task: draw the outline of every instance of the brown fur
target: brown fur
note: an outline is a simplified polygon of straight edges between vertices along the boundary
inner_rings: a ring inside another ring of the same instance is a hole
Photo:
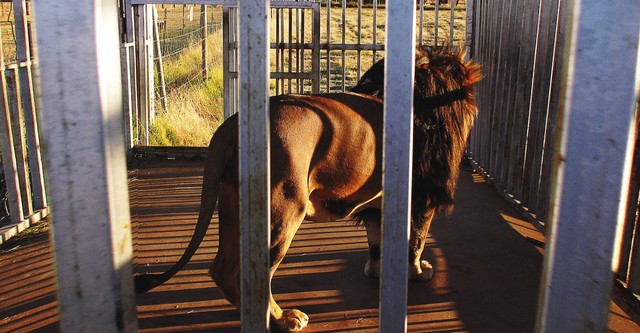
[[[285,255],[302,220],[325,221],[354,216],[366,226],[371,255],[365,266],[365,274],[374,277],[379,276],[382,133],[383,64],[381,60],[368,71],[350,93],[315,95],[287,95],[271,97],[270,103],[271,157],[271,278]],[[452,205],[459,164],[467,137],[476,113],[472,85],[480,79],[479,67],[471,63],[463,63],[462,54],[439,49],[418,49],[416,55],[415,119],[412,218],[409,273],[412,279],[429,280],[433,273],[431,266],[420,258],[432,218],[439,212],[448,210]],[[182,257],[172,268],[163,274],[136,276],[136,291],[143,292],[163,283],[185,265],[196,250],[205,234],[218,200],[220,221],[220,245],[210,273],[220,289],[231,303],[239,307],[239,251],[237,116],[227,120],[215,133],[210,144],[204,174],[200,211],[194,236]],[[297,331],[306,326],[309,317],[297,310],[282,310],[271,296],[270,302],[272,328],[287,331]]]

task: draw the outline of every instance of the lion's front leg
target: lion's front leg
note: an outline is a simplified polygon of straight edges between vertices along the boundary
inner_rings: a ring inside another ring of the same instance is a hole
[[[410,280],[425,281],[431,280],[435,272],[432,266],[427,260],[421,260],[422,253],[424,249],[430,226],[435,214],[433,209],[429,209],[427,212],[418,216],[413,218],[412,221],[409,244],[409,276]]]
[[[359,221],[364,224],[367,234],[369,250],[369,257],[365,265],[364,272],[365,276],[373,278],[380,278],[381,239],[381,212],[379,209],[371,208],[359,213],[356,218]]]
[[[430,210],[419,218],[413,220],[411,228],[408,253],[409,255],[409,280],[428,281],[433,277],[434,271],[432,266],[427,260],[421,260],[422,253],[425,245],[430,225],[434,215],[433,210]],[[381,273],[381,266],[380,262],[381,254],[381,211],[373,208],[363,212],[358,216],[359,220],[363,222],[366,228],[369,248],[369,257],[365,265],[364,272],[366,276],[374,278],[379,278]]]

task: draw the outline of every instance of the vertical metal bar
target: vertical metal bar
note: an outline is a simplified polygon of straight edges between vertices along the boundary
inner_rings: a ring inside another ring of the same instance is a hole
[[[231,98],[232,94],[231,92],[232,88],[231,67],[230,60],[230,48],[232,28],[230,21],[231,10],[229,6],[223,6],[222,20],[223,28],[222,26],[223,41],[222,45],[223,49],[223,69],[224,73],[223,77],[224,87],[224,99],[223,103],[224,115],[224,119],[228,118],[233,114]]]
[[[134,7],[136,12],[136,28],[138,56],[137,57],[138,61],[137,65],[138,71],[138,97],[139,105],[137,117],[137,122],[138,142],[142,145],[149,145],[149,125],[150,123],[149,115],[150,104],[149,91],[153,89],[149,87],[152,83],[153,77],[149,78],[150,68],[154,62],[149,62],[149,54],[146,41],[148,37],[148,18],[149,16],[148,5],[138,5]]]
[[[320,37],[321,32],[320,28],[321,14],[320,12],[321,8],[320,3],[316,3],[313,7],[312,42],[313,46],[312,53],[312,70],[314,74],[313,85],[312,93],[320,93]]]
[[[163,62],[163,56],[162,49],[160,43],[160,37],[158,27],[158,14],[156,5],[152,5],[153,38],[153,45],[157,60],[153,62],[156,64],[157,68],[159,83],[160,87],[159,88],[160,102],[164,112],[168,114],[167,96]],[[203,58],[204,56],[204,44],[203,46]]]
[[[346,1],[342,1],[342,23],[341,36],[342,34],[341,41],[344,46],[346,43],[346,12],[347,8],[346,5]],[[342,80],[341,91],[345,92],[346,88],[346,64],[345,51],[343,48],[341,51],[342,77]]]
[[[434,44],[432,45],[436,46],[438,45],[438,41],[439,21],[439,10],[440,0],[435,0],[435,4],[434,21]]]
[[[3,165],[7,190],[7,197],[9,205],[10,215],[10,220],[12,224],[20,223],[24,216],[24,214],[19,184],[17,159],[14,150],[14,141],[13,128],[11,124],[11,116],[8,98],[7,83],[5,69],[4,56],[1,43],[0,45],[0,126],[2,126],[0,133],[0,148],[3,153]],[[0,41],[2,36],[0,28]]]
[[[111,1],[81,1],[42,0],[33,3],[36,25],[39,66],[40,116],[43,138],[43,151],[47,168],[48,190],[55,195],[49,198],[54,212],[52,218],[61,331],[66,332],[136,332],[137,323],[132,276],[132,252],[122,112],[122,83],[119,52],[119,27],[117,2]],[[69,21],[69,12],[93,13],[91,15],[78,15]]]
[[[304,45],[305,21],[305,15],[307,11],[306,9],[297,8],[295,18],[296,16],[296,41],[297,45],[296,50],[296,73],[305,73],[304,66],[304,61],[305,49]],[[303,79],[298,78],[297,80],[297,84],[296,93],[304,93]]]
[[[124,27],[123,31],[124,37],[124,43],[122,46],[123,59],[122,63],[124,64],[123,73],[126,84],[124,87],[123,93],[126,97],[124,101],[125,113],[125,141],[127,149],[133,148],[134,144],[134,115],[137,114],[138,105],[136,80],[137,76],[136,60],[134,32],[134,24],[135,20],[131,0],[124,0],[123,10],[124,14]]]
[[[536,329],[540,332],[603,332],[607,326],[609,300],[617,248],[628,188],[625,183],[629,178],[633,139],[629,137],[634,125],[634,107],[640,72],[639,42],[640,36],[640,6],[631,6],[624,0],[603,2],[595,0],[581,0],[562,8],[562,17],[567,19],[565,26],[569,28],[568,41],[565,45],[561,87],[561,113],[558,129],[560,136],[559,146],[554,156],[555,174],[550,217],[551,225],[549,232]]]
[[[9,103],[10,119],[13,135],[13,141],[14,145],[11,151],[15,154],[17,165],[17,174],[19,182],[18,185],[20,189],[23,212],[21,219],[33,213],[33,207],[31,197],[31,189],[29,177],[29,171],[27,157],[27,150],[25,138],[24,124],[22,118],[23,113],[20,89],[17,76],[18,71],[16,67],[12,66],[6,73],[6,83],[7,95]]]
[[[424,21],[424,0],[419,0],[419,22],[418,37],[419,45],[423,45],[424,43],[423,35]]]
[[[411,200],[412,141],[413,121],[413,99],[415,44],[415,1],[395,1],[387,3],[386,19],[387,25],[385,73],[383,171],[383,202],[381,274],[380,289],[380,332],[406,332],[406,316],[408,267],[408,257],[399,253],[406,254],[408,248]]]
[[[454,39],[455,19],[455,12],[456,0],[451,0],[449,1],[450,7],[450,32],[449,45],[453,46]]]
[[[239,68],[240,90],[240,130],[239,134],[240,156],[240,207],[241,229],[241,305],[242,332],[266,332],[269,319],[269,286],[268,282],[269,266],[270,215],[269,170],[268,98],[269,90],[269,0],[258,0],[256,1],[240,1],[239,6],[239,28],[240,64]]]
[[[373,15],[372,19],[373,23],[373,28],[372,43],[374,46],[373,56],[373,60],[372,63],[375,63],[377,60],[377,52],[376,48],[377,44],[377,16],[378,0],[373,0]]]
[[[288,69],[287,71],[289,75],[287,76],[289,77],[287,82],[288,84],[288,93],[292,93],[292,80],[291,75],[293,72],[293,46],[294,48],[293,41],[293,8],[287,8],[288,14],[288,42],[289,46],[288,51],[288,60],[287,58]]]
[[[14,11],[16,46],[16,55],[19,66],[18,70],[20,98],[22,102],[23,114],[25,122],[26,137],[26,141],[29,154],[28,155],[31,187],[31,194],[33,198],[33,209],[41,209],[46,207],[46,202],[45,189],[39,134],[35,112],[35,107],[32,77],[32,70],[29,35],[27,21],[27,6],[25,0],[13,0]]]
[[[466,17],[465,22],[465,36],[464,45],[467,57],[470,58],[475,56],[474,48],[476,44],[475,42],[476,32],[477,31],[474,25],[474,19],[478,16],[476,16],[475,0],[467,0],[465,4],[465,13]]]
[[[209,75],[208,64],[208,46],[207,48],[208,40],[208,24],[207,9],[207,5],[203,4],[201,7],[201,17],[202,39],[202,76],[203,80],[207,80]]]
[[[286,40],[285,37],[285,27],[284,12],[284,8],[278,8],[277,11],[280,18],[280,27],[281,40],[284,44]],[[285,55],[285,46],[279,49],[279,54],[281,66],[281,71],[284,72],[287,63]],[[285,93],[285,83],[286,83],[283,77],[280,81],[281,93]]]
[[[358,81],[360,80],[361,76],[361,55],[362,33],[362,4],[363,0],[358,0],[357,7],[357,32],[358,30],[357,39],[358,48],[357,53],[357,73],[356,77]]]
[[[326,4],[327,11],[326,24],[326,33],[327,43],[328,47],[332,43],[331,38],[331,1],[327,1]],[[331,69],[331,52],[329,47],[327,48],[326,65],[326,93],[330,93]],[[375,32],[375,26],[374,29]]]
[[[281,65],[281,59],[280,54],[282,51],[280,44],[285,42],[280,40],[283,33],[281,30],[281,25],[280,21],[282,21],[281,8],[272,9],[275,13],[275,41],[276,45],[275,56],[275,67],[276,65],[275,72],[281,72],[284,65]],[[275,83],[276,81],[275,88],[275,94],[279,95],[283,93],[280,86],[281,79],[276,78]]]

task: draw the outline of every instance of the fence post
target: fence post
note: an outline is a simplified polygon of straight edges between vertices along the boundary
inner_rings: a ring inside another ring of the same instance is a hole
[[[621,0],[607,1],[583,0],[563,4],[561,17],[567,21],[562,25],[569,30],[565,45],[560,86],[559,146],[554,155],[554,178],[551,200],[550,225],[536,329],[537,332],[603,332],[607,326],[609,299],[613,275],[616,270],[617,245],[624,216],[633,147],[634,106],[638,83],[638,75],[640,24],[640,6]]]
[[[207,47],[208,41],[207,42],[208,33],[208,24],[207,9],[207,5],[201,5],[201,18],[202,40],[202,77],[203,81],[206,81],[208,78],[208,61],[207,63],[208,55]]]
[[[40,121],[45,161],[51,205],[61,332],[135,332],[137,324],[131,262],[132,253],[123,128],[123,107],[119,47],[119,27],[117,2],[108,0],[83,1],[57,0],[33,1],[36,22],[40,102]],[[86,13],[70,19],[69,13]]]
[[[267,331],[269,320],[269,293],[270,287],[268,282],[269,264],[270,224],[269,137],[268,103],[269,87],[269,0],[239,1],[239,53],[240,57],[239,70],[240,91],[239,108],[240,131],[239,135],[240,155],[240,179],[241,259],[241,304],[242,332],[253,333]]]
[[[415,1],[395,1],[387,3],[387,24],[385,75],[383,171],[383,207],[381,257],[380,306],[380,332],[405,332],[407,324],[406,319],[408,268],[408,251],[411,197],[412,143],[413,119],[413,96],[415,56]]]

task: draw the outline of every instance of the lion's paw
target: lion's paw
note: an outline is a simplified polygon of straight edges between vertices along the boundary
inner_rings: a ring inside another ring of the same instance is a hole
[[[373,261],[369,259],[366,263],[365,266],[364,272],[365,276],[372,278],[376,278],[376,279],[380,277],[380,262],[379,260]]]
[[[273,323],[279,331],[288,332],[296,332],[301,330],[307,326],[309,319],[307,315],[303,312],[296,309],[283,309],[282,311],[283,313],[281,318],[275,319]]]
[[[413,267],[412,278],[413,280],[422,281],[428,281],[432,279],[434,274],[434,270],[432,266],[429,262],[425,260],[421,260],[420,262],[420,266],[419,268],[415,267]]]

